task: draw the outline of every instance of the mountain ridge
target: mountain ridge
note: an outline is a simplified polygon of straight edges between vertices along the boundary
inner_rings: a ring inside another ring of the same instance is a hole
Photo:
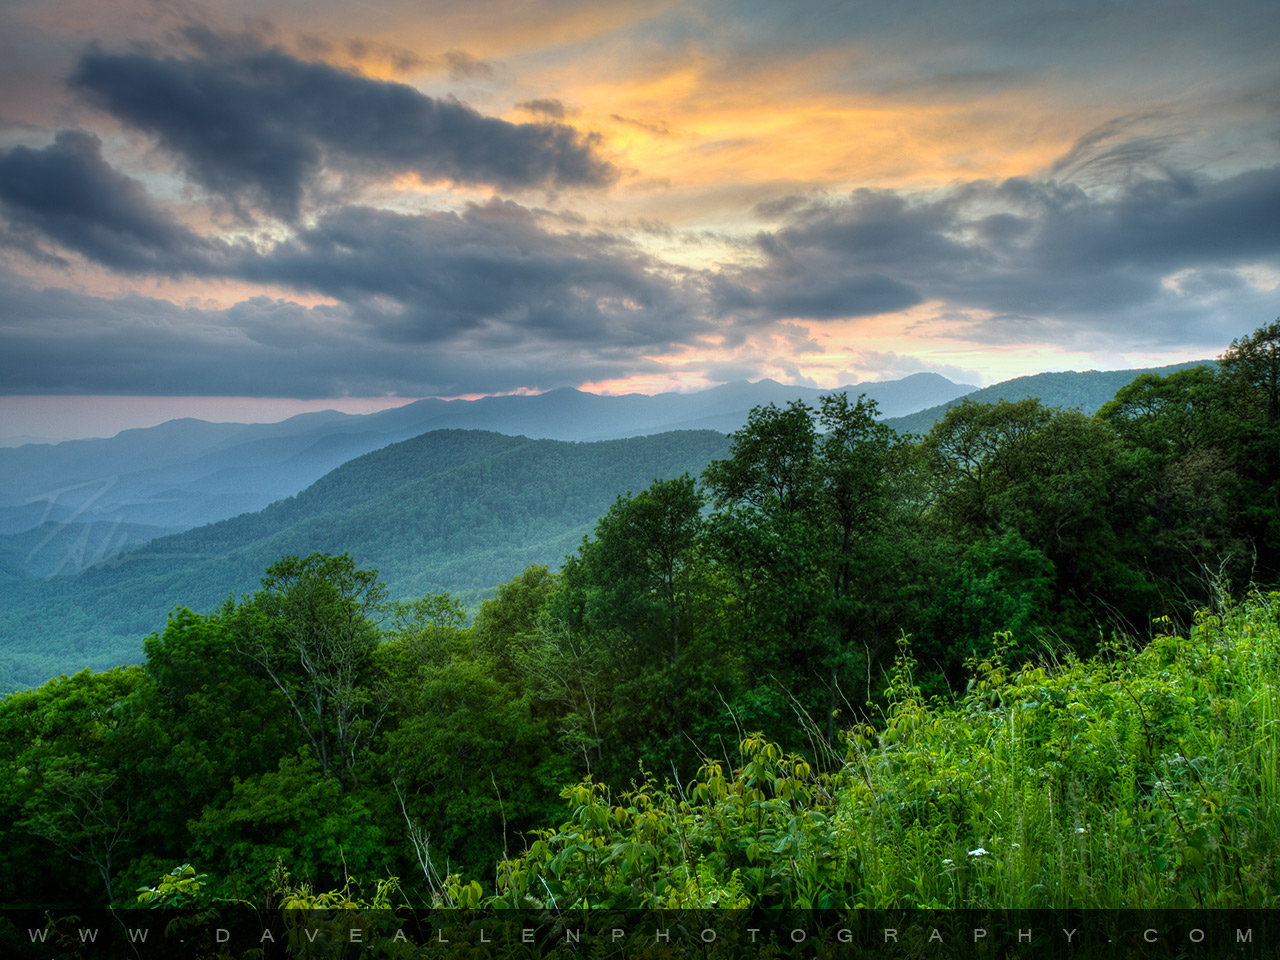
[[[52,501],[74,520],[110,520],[169,528],[197,526],[261,508],[299,491],[349,459],[436,429],[476,429],[540,439],[595,441],[703,427],[726,433],[743,425],[752,406],[802,397],[812,400],[825,391],[761,381],[754,384],[744,381],[686,394],[608,396],[567,388],[532,396],[517,395],[450,401],[429,398],[371,414],[346,414],[335,411],[311,412],[268,424],[213,423],[184,417],[152,427],[126,430],[111,438],[71,441],[0,449],[0,529],[11,530],[30,514],[14,510],[40,498]],[[903,380],[873,382],[846,387],[884,400],[886,413],[905,412],[958,396],[970,389],[935,374],[917,374]]]
[[[1182,370],[1215,364],[1214,360],[1199,360],[1157,367],[1112,371],[1053,371],[1023,376],[1000,382],[946,402],[902,416],[886,418],[885,422],[901,433],[923,434],[944,416],[949,408],[962,400],[984,403],[1021,400],[1027,397],[1037,397],[1050,406],[1080,409],[1083,413],[1091,415],[1112,399],[1117,391],[1142,374],[1153,373],[1162,376]]]
[[[299,493],[256,511],[156,539],[115,553],[75,576],[18,579],[0,563],[0,691],[41,682],[56,673],[88,666],[96,670],[139,659],[142,636],[162,628],[173,601],[200,610],[216,609],[229,596],[254,590],[269,563],[284,554],[350,553],[362,567],[376,568],[395,596],[407,598],[448,591],[472,603],[534,562],[557,566],[624,491],[645,489],[654,479],[701,472],[710,461],[728,455],[728,438],[715,432],[677,432],[607,441],[573,442],[508,436],[486,431],[432,431],[352,459]]]

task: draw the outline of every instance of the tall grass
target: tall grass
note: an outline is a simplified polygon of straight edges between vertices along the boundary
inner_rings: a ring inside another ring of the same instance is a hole
[[[1201,615],[1187,636],[1168,632],[1141,646],[1117,639],[1088,662],[1070,658],[1015,668],[1007,662],[1008,637],[986,659],[973,663],[970,690],[958,701],[927,700],[915,684],[909,648],[905,644],[893,674],[884,724],[850,731],[835,769],[824,774],[756,736],[742,742],[742,766],[728,775],[710,760],[693,783],[662,788],[653,779],[617,799],[597,783],[567,788],[573,818],[540,834],[524,856],[501,864],[494,904],[697,906],[778,903],[797,906],[976,908],[1271,907],[1280,905],[1280,729],[1280,593]]]
[[[974,664],[971,691],[958,704],[925,703],[911,682],[909,657],[899,661],[887,729],[877,742],[852,738],[849,765],[874,776],[850,778],[839,802],[874,905],[977,907],[1276,906],[1280,890],[1274,865],[1280,852],[1277,708],[1280,704],[1280,594],[1199,616],[1189,635],[1162,634],[1140,649],[1113,641],[1097,659],[1010,669],[999,655]]]

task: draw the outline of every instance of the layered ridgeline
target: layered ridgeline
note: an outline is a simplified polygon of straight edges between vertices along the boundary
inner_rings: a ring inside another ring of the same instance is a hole
[[[162,627],[169,609],[177,602],[197,610],[214,609],[231,595],[255,589],[265,567],[281,555],[348,551],[363,566],[378,569],[395,597],[414,597],[445,591],[473,600],[533,562],[558,566],[620,494],[644,488],[656,478],[698,473],[729,449],[724,435],[708,431],[678,431],[647,437],[589,443],[536,440],[477,431],[435,431],[353,459],[296,495],[259,511],[158,539],[140,548],[119,553],[78,575],[0,583],[0,690],[40,683],[59,673],[139,662],[143,636]],[[67,545],[51,541],[48,550]]]
[[[362,564],[379,568],[394,590],[406,596],[444,589],[472,600],[532,562],[557,564],[620,493],[686,471],[696,474],[724,450],[723,434],[744,424],[753,406],[813,401],[822,391],[762,381],[727,385],[691,395],[602,397],[564,389],[535,397],[500,397],[474,402],[424,401],[362,418],[329,412],[256,425],[175,421],[105,439],[0,451],[0,690],[37,683],[61,671],[136,661],[139,638],[162,624],[166,610],[179,600],[198,609],[209,609],[233,593],[254,588],[264,566],[284,553],[352,552]],[[495,436],[437,455],[422,438],[387,447],[407,431],[441,421],[573,436],[642,432],[656,424],[711,427],[696,452],[686,457],[682,441],[651,465],[619,440],[578,445]],[[1094,411],[1145,370],[1042,374],[967,393],[980,402],[1036,396],[1047,406]],[[899,431],[925,433],[967,389],[930,373],[861,386],[884,414],[898,414],[941,399],[951,402],[884,421]],[[522,486],[504,469],[483,467],[499,453],[484,444],[515,445],[500,452],[538,461],[539,482]],[[393,466],[416,449],[421,454],[409,470]],[[190,529],[200,518],[233,516],[230,520]],[[243,512],[273,499],[278,502],[256,514]]]
[[[763,380],[754,383],[740,382],[686,394],[603,396],[565,389],[534,396],[487,397],[474,401],[424,400],[372,414],[312,413],[269,424],[210,423],[186,418],[143,429],[127,430],[112,438],[0,448],[0,581],[74,574],[129,547],[165,534],[255,511],[299,491],[350,459],[436,429],[471,429],[548,439],[593,441],[699,428],[728,433],[743,428],[753,407],[801,400],[813,406],[824,391]],[[962,395],[981,403],[1037,397],[1048,406],[1094,411],[1145,370],[1052,373],[1019,378],[979,390],[929,373],[842,388],[850,397],[863,393],[877,403],[879,415],[900,432],[925,433]]]
[[[184,529],[256,510],[299,491],[348,460],[393,443],[439,429],[485,430],[540,439],[590,441],[648,435],[676,430],[709,429],[725,434],[744,426],[753,407],[799,399],[813,404],[821,390],[766,381],[738,382],[686,394],[602,396],[565,388],[533,396],[486,397],[474,401],[429,399],[363,416],[328,411],[306,414],[267,424],[211,423],[189,418],[122,432],[115,437],[0,449],[0,557],[13,557],[17,564],[0,565],[0,579],[48,575],[40,563],[24,564],[32,547],[26,542],[4,540],[44,524],[36,542],[68,523],[80,523],[74,563],[63,563],[61,573],[74,573],[120,548],[122,523]],[[920,373],[895,381],[875,382],[842,388],[877,401],[882,416],[897,416],[954,399],[974,389],[934,374]]]
[[[890,415],[886,422],[900,433],[924,434],[945,417],[947,412],[963,400],[992,405],[1001,401],[1014,402],[1031,397],[1039,399],[1047,406],[1079,410],[1086,414],[1096,413],[1122,389],[1141,376],[1149,374],[1163,376],[1200,366],[1211,365],[1214,361],[1204,360],[1158,367],[1109,371],[1052,372],[1020,377],[998,383],[905,415]]]

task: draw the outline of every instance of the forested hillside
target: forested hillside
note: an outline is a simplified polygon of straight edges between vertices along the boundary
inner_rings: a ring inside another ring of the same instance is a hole
[[[587,441],[627,438],[683,430],[714,430],[723,434],[742,427],[752,407],[800,398],[815,402],[818,389],[764,381],[740,381],[690,393],[608,396],[562,388],[541,394],[484,397],[473,401],[428,399],[365,415],[345,415],[332,410],[298,415],[277,423],[213,423],[187,418],[120,432],[116,437],[0,448],[0,533],[21,533],[44,521],[100,522],[106,525],[86,539],[85,555],[110,554],[120,545],[111,535],[115,523],[186,529],[254,511],[294,494],[351,459],[421,434],[442,430],[479,430],[540,439]],[[917,373],[899,380],[874,382],[841,388],[877,399],[885,416],[908,413],[958,397],[972,389],[935,374]],[[9,572],[14,576],[45,576],[46,565],[40,557]],[[63,568],[63,573],[78,573],[87,563]]]
[[[1280,906],[1280,751],[1269,731],[1280,705],[1280,321],[1232,343],[1215,365],[1138,378],[1093,416],[1036,403],[956,404],[924,438],[895,435],[867,402],[838,395],[757,410],[701,474],[659,468],[654,448],[632,440],[615,452],[662,478],[615,499],[558,573],[534,564],[503,585],[470,622],[458,599],[431,589],[394,603],[381,576],[341,546],[405,534],[378,520],[385,496],[428,482],[440,522],[463,508],[447,494],[436,443],[483,446],[491,456],[467,458],[475,478],[552,496],[533,442],[466,433],[427,438],[415,467],[364,462],[355,485],[321,486],[254,519],[254,548],[281,553],[260,567],[259,589],[202,614],[180,609],[146,641],[143,665],[61,678],[0,702],[0,902],[59,906],[150,903],[369,904],[525,906],[1073,907]],[[298,555],[287,535],[308,517],[323,518],[335,551]],[[488,545],[485,515],[453,517],[452,537]],[[196,587],[154,580],[171,606]],[[211,531],[208,544],[232,543],[235,525]],[[179,537],[162,565],[198,548]],[[654,443],[707,445],[694,434]]]
[[[558,566],[619,493],[644,488],[656,477],[699,471],[728,448],[724,435],[691,431],[597,443],[532,440],[476,431],[439,431],[381,449],[348,462],[304,491],[260,511],[156,540],[141,548],[119,554],[77,576],[0,583],[0,689],[9,690],[87,666],[97,669],[141,661],[141,640],[178,604],[203,612],[217,608],[230,595],[253,590],[267,564],[288,553],[349,552],[363,565],[377,567],[396,598],[449,590],[473,604],[531,562]]]
[[[1149,374],[1163,376],[1204,365],[1211,361],[1194,361],[1163,367],[1105,371],[1061,371],[1018,377],[967,393],[963,397],[907,414],[889,417],[886,421],[896,430],[903,433],[926,433],[943,418],[948,410],[963,400],[979,403],[996,403],[1002,400],[1013,402],[1031,397],[1038,399],[1047,406],[1079,410],[1092,415],[1113,398],[1116,393],[1139,377]]]

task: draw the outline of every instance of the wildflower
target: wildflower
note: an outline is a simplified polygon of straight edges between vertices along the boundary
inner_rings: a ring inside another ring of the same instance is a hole
[[[1083,827],[1078,827],[1075,832],[1078,834],[1084,834],[1087,830]]]
[[[972,857],[979,857],[987,855],[988,851],[981,847],[976,848],[976,849],[968,851],[968,855]]]
[[[948,858],[942,861],[943,865],[952,865],[954,861],[952,859]]]

